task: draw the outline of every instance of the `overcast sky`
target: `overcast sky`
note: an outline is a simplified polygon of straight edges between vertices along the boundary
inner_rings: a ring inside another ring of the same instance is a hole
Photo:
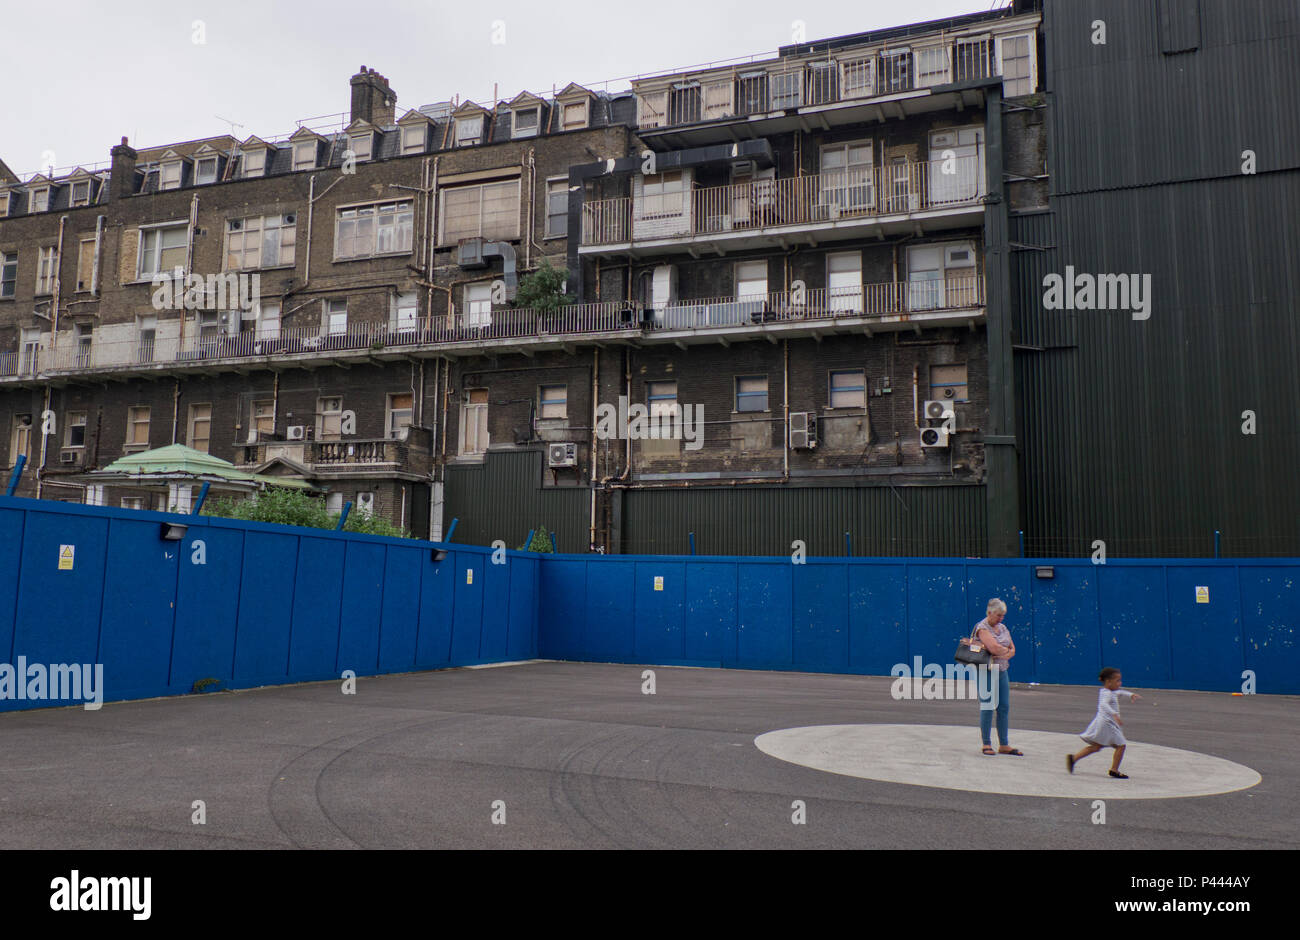
[[[347,111],[350,104],[349,78],[363,63],[387,76],[398,97],[397,112],[458,95],[485,103],[527,89],[542,95],[573,81],[601,90],[609,80],[771,52],[797,38],[792,33],[801,21],[808,40],[1005,7],[1010,0],[750,0],[742,4],[705,0],[539,3],[534,0],[320,0],[132,0],[68,0],[54,5],[5,3],[0,84],[5,90],[4,120],[0,122],[0,158],[24,179],[52,162],[58,168],[107,162],[110,148],[125,134],[137,148],[207,137],[233,132],[241,139],[251,134],[269,138],[290,133],[298,120]],[[609,91],[628,86],[611,80]]]

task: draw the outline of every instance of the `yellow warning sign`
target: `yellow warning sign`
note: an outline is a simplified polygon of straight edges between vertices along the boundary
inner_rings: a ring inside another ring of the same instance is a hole
[[[656,576],[654,579],[654,591],[661,592],[664,590],[664,576]]]
[[[59,551],[58,570],[73,570],[75,557],[75,545],[61,545]]]
[[[1209,586],[1196,586],[1196,604],[1209,604],[1210,602]]]
[[[467,584],[472,585],[473,583],[473,569],[467,569],[466,573],[467,577]]]

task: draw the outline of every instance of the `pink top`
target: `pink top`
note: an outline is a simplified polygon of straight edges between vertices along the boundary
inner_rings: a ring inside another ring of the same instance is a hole
[[[995,665],[1003,671],[1009,670],[1009,657],[1005,655],[999,655],[999,651],[1005,654],[1013,642],[1010,633],[1004,622],[992,628],[986,618],[975,626],[973,633],[978,636],[983,632],[989,635],[980,637],[985,646],[991,654],[990,667]],[[994,642],[989,642],[990,636]]]

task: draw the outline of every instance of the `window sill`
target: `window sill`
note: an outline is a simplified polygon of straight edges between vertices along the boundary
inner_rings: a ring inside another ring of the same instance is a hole
[[[222,274],[241,274],[256,273],[265,271],[288,270],[296,269],[296,263],[286,263],[271,266],[240,268],[232,269],[226,268],[221,271]]]
[[[332,263],[346,263],[362,261],[367,261],[386,258],[413,257],[414,250],[410,249],[397,252],[391,252],[366,256],[346,257],[336,257],[332,259]]]

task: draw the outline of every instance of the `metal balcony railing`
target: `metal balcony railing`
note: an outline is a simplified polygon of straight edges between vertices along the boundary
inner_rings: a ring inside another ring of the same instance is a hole
[[[583,205],[582,245],[606,245],[836,222],[847,219],[897,215],[978,204],[985,194],[981,155],[971,154],[923,162],[901,162],[888,165],[845,169],[814,175],[755,181],[688,190],[675,194],[637,200],[627,197],[592,201]]]

